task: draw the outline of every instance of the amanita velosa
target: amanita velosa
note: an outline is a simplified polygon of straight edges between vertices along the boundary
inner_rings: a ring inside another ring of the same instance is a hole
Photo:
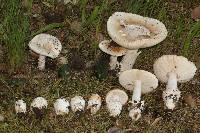
[[[133,120],[137,120],[141,117],[141,113],[145,102],[141,100],[141,95],[153,91],[158,85],[158,79],[162,82],[167,83],[166,89],[163,93],[163,99],[166,107],[173,110],[180,97],[181,93],[177,86],[177,82],[183,83],[188,81],[194,76],[197,69],[195,65],[186,58],[182,56],[172,55],[164,55],[156,60],[153,66],[155,74],[142,70],[136,69],[131,69],[137,57],[140,53],[138,49],[152,46],[158,44],[166,38],[167,32],[165,25],[158,20],[134,14],[121,12],[116,12],[108,19],[107,26],[108,33],[112,40],[104,40],[99,44],[99,48],[106,53],[111,55],[110,60],[110,69],[115,69],[118,65],[120,68],[119,82],[125,89],[133,91],[131,102],[131,107],[129,111],[129,115]],[[45,56],[56,58],[59,54],[62,48],[60,41],[55,37],[48,34],[39,34],[32,39],[29,44],[30,49],[39,54],[38,68],[41,70],[45,70]],[[127,103],[128,99],[127,93],[119,89],[115,89],[108,92],[106,96],[106,102],[109,113],[110,111],[110,116],[116,116],[120,115],[123,105]],[[69,110],[69,106],[71,106],[71,110],[75,113],[84,111],[86,103],[82,96],[76,96],[71,99],[70,103],[64,98],[57,99],[54,105],[55,113],[58,115],[68,114]],[[90,109],[91,114],[96,114],[101,106],[101,97],[97,94],[92,94],[88,102],[87,109]],[[40,111],[43,109],[47,108],[48,102],[42,97],[36,97],[31,104],[31,107],[34,112]],[[22,100],[18,100],[15,104],[16,113],[26,113],[26,103]],[[120,64],[117,60],[118,56],[124,56]]]
[[[138,120],[141,116],[141,111],[143,110],[144,102],[145,101],[141,101],[141,94],[143,94],[148,93],[152,91],[156,88],[157,88],[158,84],[158,80],[155,75],[149,72],[142,70],[134,69],[130,69],[132,70],[128,70],[121,73],[119,77],[119,82],[125,89],[133,91],[131,103],[132,105],[130,110],[129,115],[133,120]]]
[[[111,54],[111,58],[110,66],[113,70],[116,66],[120,66],[120,72],[126,71],[127,70],[132,69],[136,59],[141,52],[137,52],[139,48],[144,48],[153,46],[159,43],[165,39],[167,35],[167,30],[164,24],[161,22],[155,19],[141,16],[136,14],[121,12],[116,12],[111,16],[110,16],[107,22],[107,30],[109,35],[114,42],[118,45],[119,45],[117,49],[116,50],[116,46],[112,48],[108,41],[106,40],[102,41],[99,45],[100,49],[108,54]],[[121,62],[119,64],[117,61],[117,56],[122,56],[124,55]],[[122,53],[120,55],[112,54],[113,53],[113,51]],[[108,47],[107,50],[106,49],[105,51],[106,47]]]
[[[186,58],[182,56],[172,55],[163,55],[162,57],[158,58],[155,62],[153,66],[155,74],[161,82],[167,83],[166,89],[167,90],[163,91],[163,99],[166,107],[173,110],[180,97],[181,92],[180,91],[177,86],[177,82],[182,83],[186,82],[193,78],[197,69],[194,63],[191,62]]]
[[[39,70],[44,70],[45,68],[45,58],[48,57],[53,58],[53,59],[57,57],[61,51],[62,47],[61,42],[55,37],[51,35],[47,34],[42,33],[44,34],[39,34],[34,37],[29,43],[29,45],[28,43],[30,49],[36,53],[39,54],[38,65]]]

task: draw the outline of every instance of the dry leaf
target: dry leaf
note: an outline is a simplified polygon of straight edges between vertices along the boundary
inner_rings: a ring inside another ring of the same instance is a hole
[[[192,107],[195,107],[196,106],[196,102],[194,98],[190,95],[186,96],[184,99],[186,104],[187,104]]]
[[[198,21],[200,18],[200,6],[197,7],[192,10],[191,16],[194,20]]]

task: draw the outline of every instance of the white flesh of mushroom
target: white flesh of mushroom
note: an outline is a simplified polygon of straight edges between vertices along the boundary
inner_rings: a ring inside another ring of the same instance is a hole
[[[129,110],[129,115],[132,119],[133,120],[137,121],[141,116],[141,113],[143,109],[144,103],[144,101],[141,101],[141,81],[139,80],[135,80],[135,86],[133,92],[131,104],[132,104],[131,107],[130,112]]]
[[[31,104],[31,107],[40,109],[47,108],[48,102],[47,104],[47,100],[42,97],[39,97],[35,98]]]
[[[23,100],[19,100],[15,102],[15,109],[16,113],[26,113],[26,104]]]
[[[110,112],[110,116],[111,116],[115,117],[120,115],[122,109],[122,105],[121,102],[117,101],[115,101],[107,103],[107,107],[109,112]]]
[[[110,70],[113,70],[119,66],[119,62],[117,60],[117,56],[110,56],[110,63],[109,61]]]
[[[38,66],[39,70],[44,70],[45,68],[45,56],[41,55],[39,55],[38,62]]]
[[[172,72],[171,72],[169,73],[168,74],[168,80],[167,84],[166,89],[167,90],[163,91],[163,99],[165,104],[168,109],[172,109],[173,110],[180,97],[181,93],[178,88],[177,85],[177,74],[176,74]]]
[[[68,101],[66,99],[62,98],[61,99],[57,99],[55,103],[54,104],[54,108],[57,115],[61,115],[68,114],[69,110],[68,108],[70,105]]]
[[[127,52],[122,59],[122,61],[120,63],[120,72],[121,72],[132,69],[133,65],[134,65],[137,58],[141,52],[138,52],[138,50],[128,50]]]
[[[120,32],[122,36],[128,37],[128,39],[133,40],[137,38],[143,37],[146,36],[150,36],[150,32],[149,29],[148,29],[145,27],[141,25],[136,25],[132,24],[130,25],[126,24],[122,19],[120,22],[120,24],[125,27],[123,29],[118,32]]]
[[[90,109],[91,113],[92,114],[96,114],[96,112],[100,109],[102,101],[101,102],[101,97],[97,94],[92,94],[92,95],[89,100],[88,103],[87,109]]]
[[[85,105],[85,99],[84,101],[83,97],[79,96],[76,96],[72,98],[70,103],[71,107],[71,108],[74,113],[78,111],[84,111]]]

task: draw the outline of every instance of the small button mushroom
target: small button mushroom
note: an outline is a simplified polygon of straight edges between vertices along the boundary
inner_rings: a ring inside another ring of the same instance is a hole
[[[134,69],[130,69],[132,70],[128,70],[121,73],[119,77],[119,82],[125,89],[129,90],[133,90],[133,92],[131,104],[132,104],[130,110],[129,115],[132,119],[136,121],[137,120],[141,117],[141,111],[143,110],[144,102],[145,101],[141,101],[141,94],[143,94],[148,93],[152,91],[156,88],[157,88],[158,84],[158,80],[155,75],[149,72],[142,70]]]
[[[122,47],[117,44],[113,41],[109,40],[105,40],[103,41],[99,44],[99,48],[104,52],[112,56],[110,58],[110,64],[109,62],[110,68],[110,70],[113,70],[117,68],[120,68],[120,71],[124,71],[127,70],[132,69],[133,66],[138,56],[141,52],[138,52],[138,50],[129,50]],[[123,56],[124,54],[124,56],[121,62],[119,63],[117,60],[117,59],[119,56]]]
[[[70,104],[71,108],[74,113],[82,113],[84,111],[85,105],[85,99],[84,101],[83,97],[80,96],[76,96],[72,98],[70,102]]]
[[[180,97],[181,92],[180,91],[177,86],[177,82],[183,83],[188,81],[192,79],[195,74],[197,69],[194,63],[191,62],[186,58],[182,56],[172,55],[164,55],[162,56],[156,60],[153,66],[155,74],[161,82],[167,83],[166,89],[167,90],[163,91],[163,98],[165,106],[169,109],[173,110]]]
[[[107,93],[106,98],[106,102],[109,113],[110,111],[110,116],[116,117],[116,116],[120,115],[122,108],[122,106],[126,104],[128,100],[128,96],[127,95],[123,90],[115,89],[116,90],[112,90]]]
[[[110,56],[110,61],[109,66],[110,64],[110,70],[113,70],[119,66],[119,62],[117,61],[117,57],[125,55],[125,54],[127,51],[125,48],[121,47],[111,40],[106,40],[102,41],[99,45],[99,48],[104,52],[112,56]]]
[[[45,109],[46,109],[48,104],[46,99],[45,99],[42,97],[38,97],[34,99],[31,104],[31,107],[33,111],[36,115],[37,117],[41,117],[44,113]]]
[[[111,16],[110,16],[107,22],[107,30],[109,35],[114,42],[123,47],[131,50],[136,49],[149,47],[155,45],[159,43],[165,39],[167,35],[167,30],[164,24],[161,22],[155,19],[141,16],[136,14],[121,12],[116,12]]]
[[[62,47],[62,46],[59,40],[55,37],[51,35],[47,34],[40,34],[38,35],[37,35],[30,41],[28,45],[29,45],[29,48],[38,54],[39,54],[38,65],[39,70],[44,70],[45,68],[45,58],[46,56],[54,59],[55,58],[60,54]]]
[[[17,114],[21,114],[21,113],[25,114],[26,112],[26,103],[22,100],[17,100],[15,103],[15,110]]]
[[[101,97],[97,94],[92,94],[92,95],[89,99],[87,109],[90,109],[91,114],[96,114],[99,109],[100,109],[102,101],[101,102]]]
[[[69,110],[68,108],[70,105],[68,101],[64,98],[60,98],[59,100],[58,98],[54,104],[54,108],[57,115],[61,115],[68,114]]]

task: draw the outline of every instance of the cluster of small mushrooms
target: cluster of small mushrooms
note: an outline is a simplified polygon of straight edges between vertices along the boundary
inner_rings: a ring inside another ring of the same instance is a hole
[[[164,55],[156,60],[153,66],[153,68],[155,75],[145,70],[133,69],[133,66],[137,58],[141,52],[138,52],[138,49],[154,46],[164,40],[167,36],[167,30],[164,24],[158,20],[130,13],[120,12],[116,12],[111,16],[110,16],[107,22],[107,27],[108,33],[111,39],[100,42],[99,47],[102,51],[110,55],[110,70],[119,70],[117,75],[119,78],[119,84],[127,90],[132,91],[132,97],[130,101],[129,115],[134,121],[139,119],[144,108],[144,102],[141,98],[141,95],[151,92],[158,87],[158,80],[164,83],[167,83],[166,88],[163,92],[163,99],[165,106],[169,109],[173,110],[181,95],[181,93],[177,86],[177,82],[183,83],[188,81],[193,78],[197,69],[195,65],[186,58],[182,56],[172,55]],[[32,39],[29,44],[30,49],[39,54],[38,68],[41,70],[45,70],[45,57],[47,56],[55,59],[59,54],[62,48],[60,41],[57,38],[47,34],[39,34]],[[128,101],[128,96],[123,90],[115,89],[108,92],[105,99],[110,116],[116,116],[120,115],[122,108]],[[76,96],[70,100],[70,104],[65,98],[57,99],[54,105],[55,111],[57,115],[63,115],[69,112],[68,108],[70,105],[73,112],[84,111],[86,103],[82,96]],[[90,109],[92,114],[94,114],[101,108],[101,97],[97,94],[92,94],[91,98],[89,99],[87,109]],[[41,109],[47,107],[47,102],[43,97],[38,97],[31,102],[31,107]],[[26,113],[26,103],[22,100],[18,100],[15,105],[16,113]],[[120,56],[123,56],[120,63],[116,58]]]
[[[71,109],[74,113],[78,113],[78,114],[84,111],[85,110],[86,102],[82,96],[76,96],[72,98],[70,102],[66,99],[65,98],[61,98],[57,99],[54,103],[54,108],[55,112],[57,115],[61,115],[68,114],[69,112],[69,107],[71,107]],[[90,110],[91,114],[94,114],[100,109],[101,105],[101,97],[97,94],[92,94],[90,98],[89,99],[86,110]],[[34,99],[31,104],[31,110],[34,112],[43,112],[43,110],[47,108],[48,104],[47,100],[45,98],[41,97],[38,97]],[[16,113],[20,114],[24,114],[27,112],[26,103],[22,100],[18,100],[17,102],[16,100],[15,107]]]

